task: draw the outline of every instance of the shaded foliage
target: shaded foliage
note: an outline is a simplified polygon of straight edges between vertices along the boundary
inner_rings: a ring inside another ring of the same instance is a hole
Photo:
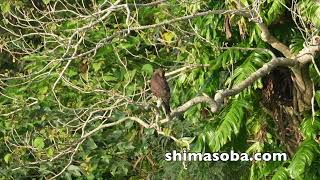
[[[288,26],[286,22],[297,22],[288,9],[290,2],[284,0],[264,1],[257,5],[245,0],[240,3],[236,0],[220,1],[181,1],[171,0],[154,5],[147,4],[155,1],[126,1],[128,5],[106,10],[118,1],[65,1],[45,0],[41,1],[1,0],[0,45],[0,147],[0,177],[16,179],[25,178],[43,179],[58,176],[65,179],[164,179],[168,178],[185,179],[271,179],[316,179],[319,175],[319,137],[320,77],[317,71],[319,57],[314,58],[315,63],[310,64],[309,72],[314,84],[315,95],[313,109],[302,114],[303,121],[295,126],[301,135],[292,159],[285,162],[168,162],[164,160],[164,154],[173,150],[181,151],[187,147],[196,152],[228,152],[232,150],[246,152],[251,155],[257,152],[287,152],[283,139],[279,138],[278,125],[273,114],[268,113],[263,105],[269,85],[264,79],[259,79],[237,95],[224,99],[224,106],[216,113],[211,113],[206,104],[197,104],[165,124],[153,124],[164,118],[164,114],[156,109],[149,88],[149,82],[155,69],[161,67],[174,74],[167,77],[171,92],[170,107],[174,109],[196,96],[203,94],[212,97],[220,89],[230,89],[238,85],[272,59],[270,53],[260,49],[268,49],[278,56],[283,55],[261,39],[261,31],[256,23],[247,18],[234,14],[210,14],[168,23],[164,23],[176,18],[217,9],[227,9],[236,10],[246,6],[259,11],[261,18],[269,27],[271,33],[290,48],[292,53],[297,54],[305,47],[306,36],[316,32],[320,25],[320,6],[317,1],[305,0],[297,2],[297,13],[301,14],[305,27],[299,22]],[[292,99],[290,77],[277,73],[273,78],[276,89],[269,89],[269,108],[279,109],[278,105],[291,104]],[[155,126],[148,127],[131,117],[137,117],[142,121]],[[226,34],[226,18],[229,22],[230,38]],[[306,28],[306,32],[301,32],[301,27]],[[112,125],[102,128],[98,128],[106,124]]]

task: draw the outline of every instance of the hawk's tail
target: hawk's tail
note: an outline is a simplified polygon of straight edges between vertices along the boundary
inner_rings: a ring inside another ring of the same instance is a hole
[[[165,109],[167,115],[169,115],[171,113],[170,106],[169,102],[167,101],[163,101],[163,105]]]

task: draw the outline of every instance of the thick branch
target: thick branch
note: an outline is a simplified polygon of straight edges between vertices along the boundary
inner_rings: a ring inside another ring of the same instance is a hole
[[[298,54],[295,59],[299,62],[299,66],[296,66],[292,68],[295,88],[295,92],[294,92],[296,97],[294,99],[295,109],[296,109],[300,112],[310,109],[311,105],[311,102],[313,94],[313,84],[310,76],[308,70],[308,66],[306,65],[313,61],[313,59],[320,50],[320,45],[319,36],[316,36],[312,38],[310,45],[303,48]]]
[[[260,28],[262,32],[261,33],[261,39],[269,44],[274,48],[281,52],[286,58],[292,58],[292,55],[290,51],[289,47],[288,47],[273,36],[270,33],[267,26],[263,23],[258,23],[258,25]]]
[[[320,46],[320,42],[318,42],[319,44],[315,44],[313,45],[307,46],[300,51],[296,57],[297,61],[298,61],[302,64],[304,64],[312,62],[312,60],[315,56],[316,54],[320,52]],[[315,39],[320,38],[319,36],[317,36],[312,39]]]
[[[192,99],[188,101],[171,112],[170,117],[174,117],[186,111],[193,106],[200,103],[207,103],[209,106],[212,112],[215,112],[219,110],[219,109],[223,104],[223,99],[235,95],[241,92],[246,88],[253,84],[255,81],[264,76],[274,69],[275,68],[279,66],[294,66],[298,65],[298,62],[291,59],[283,58],[275,58],[265,64],[259,69],[254,73],[252,74],[242,82],[231,89],[221,90],[217,91],[213,100],[211,97],[205,96],[199,96]],[[167,119],[160,120],[160,123],[165,123],[169,121],[168,117]]]
[[[179,107],[170,114],[170,116],[177,116],[177,115],[182,113],[189,109],[191,107],[197,104],[202,103],[207,103],[210,107],[212,112],[216,112],[217,111],[219,106],[218,105],[213,99],[207,96],[198,96],[188,101]]]
[[[223,91],[222,94],[223,97],[226,97],[238,94],[239,93],[252,84],[257,80],[267,74],[276,67],[281,66],[294,66],[298,64],[298,62],[291,59],[283,58],[276,58],[265,64],[259,69],[254,73],[252,74],[246,79],[236,86],[234,88]]]

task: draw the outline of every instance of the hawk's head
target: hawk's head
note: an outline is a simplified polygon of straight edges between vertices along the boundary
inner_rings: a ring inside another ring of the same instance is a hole
[[[158,74],[159,76],[164,78],[165,76],[165,71],[161,68],[157,69],[154,71],[154,74]]]

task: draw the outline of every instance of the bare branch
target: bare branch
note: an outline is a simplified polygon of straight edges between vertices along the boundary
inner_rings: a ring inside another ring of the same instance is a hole
[[[286,58],[292,58],[292,55],[290,51],[289,47],[288,47],[273,36],[270,33],[267,26],[263,23],[258,23],[258,25],[260,28],[262,32],[261,33],[261,39],[269,44],[274,48],[281,52]]]
[[[206,96],[199,96],[192,99],[188,101],[171,112],[170,117],[174,117],[186,111],[193,106],[200,103],[207,103],[213,113],[219,110],[219,109],[223,104],[224,98],[226,98],[237,94],[241,92],[246,88],[253,84],[255,81],[264,76],[274,69],[275,68],[279,66],[295,66],[299,63],[298,62],[294,60],[285,58],[275,58],[277,59],[272,59],[272,60],[265,64],[255,72],[248,77],[244,81],[230,89],[222,90],[217,91],[214,97],[214,99],[210,97]],[[164,119],[159,122],[161,123],[165,123],[169,121],[171,119]]]

